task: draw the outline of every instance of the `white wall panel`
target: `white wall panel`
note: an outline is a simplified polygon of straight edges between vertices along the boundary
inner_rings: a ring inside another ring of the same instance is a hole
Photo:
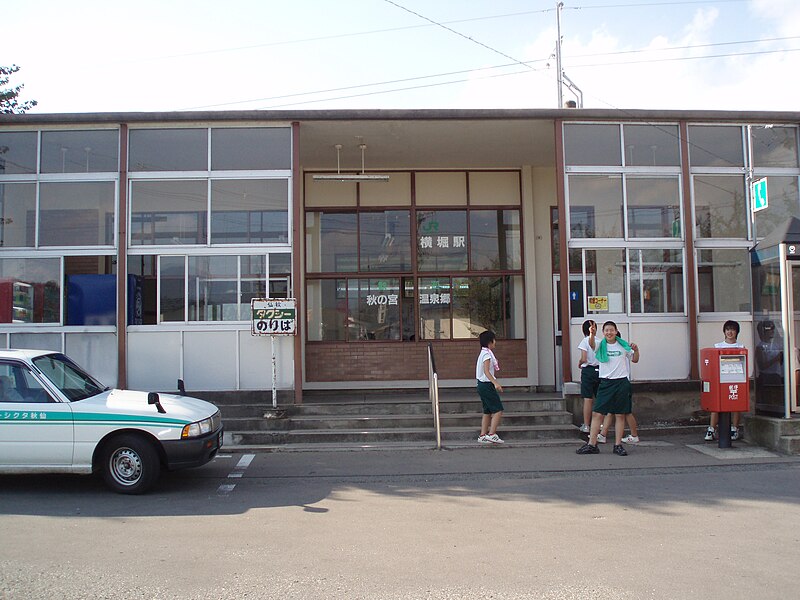
[[[177,391],[177,380],[180,376],[180,367],[181,333],[176,331],[168,332],[128,332],[128,351],[127,364],[129,389],[140,390],[173,392]]]
[[[267,336],[253,336],[248,332],[242,331],[239,338],[240,356],[240,389],[256,389],[271,390],[272,384],[272,369],[271,338]],[[276,336],[277,376],[277,388],[282,390],[289,389],[294,389],[294,350],[295,336]]]
[[[65,353],[101,382],[105,385],[113,387],[117,386],[118,376],[117,349],[117,336],[113,333],[65,333]]]
[[[215,391],[236,389],[236,331],[185,331],[184,336],[183,348],[184,362],[184,380],[188,394],[192,390]]]

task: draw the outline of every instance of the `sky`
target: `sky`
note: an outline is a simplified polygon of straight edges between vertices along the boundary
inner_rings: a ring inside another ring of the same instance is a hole
[[[557,15],[556,0],[141,0],[132,3],[108,0],[34,0],[3,6],[0,64],[21,66],[11,83],[25,85],[20,99],[39,101],[31,113],[284,109],[481,109],[558,107],[556,59]],[[800,2],[796,0],[564,0],[561,13],[562,69],[581,91],[585,108],[647,109],[800,110]],[[563,100],[577,99],[567,88]]]

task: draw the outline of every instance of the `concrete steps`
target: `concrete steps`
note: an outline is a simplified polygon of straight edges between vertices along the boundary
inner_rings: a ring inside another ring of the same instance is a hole
[[[302,405],[279,405],[275,410],[270,402],[257,401],[237,402],[235,398],[219,403],[225,426],[225,447],[232,450],[263,451],[282,450],[394,448],[434,448],[436,442],[432,408],[426,392],[342,392],[310,394]],[[503,423],[499,431],[504,440],[515,445],[575,444],[578,433],[561,397],[553,394],[537,394],[525,392],[508,392],[503,395],[505,409]],[[440,393],[440,414],[442,445],[448,447],[477,446],[481,418],[480,403],[474,390],[447,390]]]

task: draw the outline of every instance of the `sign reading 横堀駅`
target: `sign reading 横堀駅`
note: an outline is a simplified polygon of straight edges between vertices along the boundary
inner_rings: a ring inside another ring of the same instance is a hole
[[[438,235],[434,236],[430,235],[424,235],[419,237],[419,243],[420,249],[430,249],[437,248],[441,249],[456,248],[466,248],[466,236],[460,235],[455,235],[451,236],[445,235]]]
[[[252,327],[251,331],[252,335],[296,335],[296,299],[251,299]]]

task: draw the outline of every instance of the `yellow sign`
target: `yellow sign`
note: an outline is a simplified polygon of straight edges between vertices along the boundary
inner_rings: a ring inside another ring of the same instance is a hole
[[[608,312],[609,308],[608,307],[608,296],[588,296],[588,310],[591,312]]]

